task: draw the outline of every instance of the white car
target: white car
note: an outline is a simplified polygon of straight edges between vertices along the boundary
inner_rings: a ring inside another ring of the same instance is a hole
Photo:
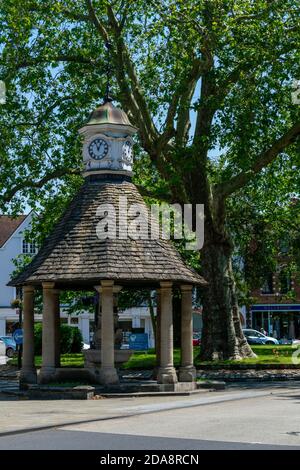
[[[6,356],[6,347],[5,343],[1,340],[0,341],[0,356]]]
[[[256,330],[250,329],[243,329],[243,332],[246,338],[248,343],[253,345],[257,344],[268,345],[277,345],[279,344],[278,340],[272,337],[267,336],[260,332]]]

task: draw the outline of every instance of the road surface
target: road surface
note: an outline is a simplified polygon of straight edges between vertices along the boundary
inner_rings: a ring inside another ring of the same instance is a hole
[[[85,401],[0,401],[0,412],[2,416],[0,427],[0,449],[97,449],[102,450],[125,449],[129,450],[142,449],[148,450],[153,449],[267,449],[300,449],[300,384],[294,383],[257,387],[238,387],[220,392],[207,392],[189,397],[155,397],[108,399]],[[32,432],[34,428],[40,431]]]

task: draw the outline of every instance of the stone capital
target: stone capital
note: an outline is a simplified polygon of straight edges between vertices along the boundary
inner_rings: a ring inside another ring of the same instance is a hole
[[[43,282],[42,285],[43,289],[54,289],[55,285],[55,283],[53,282]]]
[[[168,281],[164,281],[160,282],[160,290],[169,289],[171,289],[173,285],[173,283]]]
[[[30,285],[24,285],[23,288],[23,292],[26,293],[33,293],[35,289],[34,286]]]
[[[109,288],[109,289],[114,287],[114,281],[112,280],[101,280],[101,287],[102,289]]]
[[[185,284],[181,284],[180,288],[182,293],[190,293],[192,291],[193,287],[192,285]]]
[[[109,288],[113,287],[113,293],[116,294],[120,292],[122,290],[123,286],[118,285],[114,285],[114,283],[113,281],[101,281],[101,285],[95,285],[94,288],[99,294],[101,294],[103,290],[103,288]],[[112,284],[102,285],[102,282],[106,282],[110,283],[112,282]]]

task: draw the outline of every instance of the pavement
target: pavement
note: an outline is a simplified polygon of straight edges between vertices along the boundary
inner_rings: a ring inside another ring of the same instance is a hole
[[[157,397],[121,398],[80,401],[65,400],[57,401],[18,400],[3,396],[0,402],[0,449],[128,449],[261,449],[300,449],[300,382],[247,385],[234,385],[224,392],[210,392],[205,390],[199,395],[187,397]]]
[[[19,372],[16,367],[14,367],[6,365],[6,362],[7,358],[2,356],[0,356],[0,393],[5,392],[18,391],[19,389]],[[2,359],[2,363],[1,365],[1,361]],[[4,358],[5,362],[3,360]]]
[[[5,356],[0,355],[0,365],[5,365],[7,361],[7,357]]]

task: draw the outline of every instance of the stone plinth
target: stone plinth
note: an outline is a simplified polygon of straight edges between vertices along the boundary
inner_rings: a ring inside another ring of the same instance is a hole
[[[91,379],[92,380],[98,383],[101,383],[100,373],[101,365],[101,350],[90,349],[83,351],[85,361],[84,362],[84,366],[89,372]],[[116,349],[118,350],[114,350],[114,354],[115,364],[117,367],[129,360],[133,352],[134,351],[126,349],[122,350]]]
[[[197,383],[195,382],[179,382],[175,383],[169,383],[161,384],[163,383],[148,384],[144,384],[140,387],[140,391],[143,392],[171,392],[178,393],[189,392],[193,391],[197,389]]]

